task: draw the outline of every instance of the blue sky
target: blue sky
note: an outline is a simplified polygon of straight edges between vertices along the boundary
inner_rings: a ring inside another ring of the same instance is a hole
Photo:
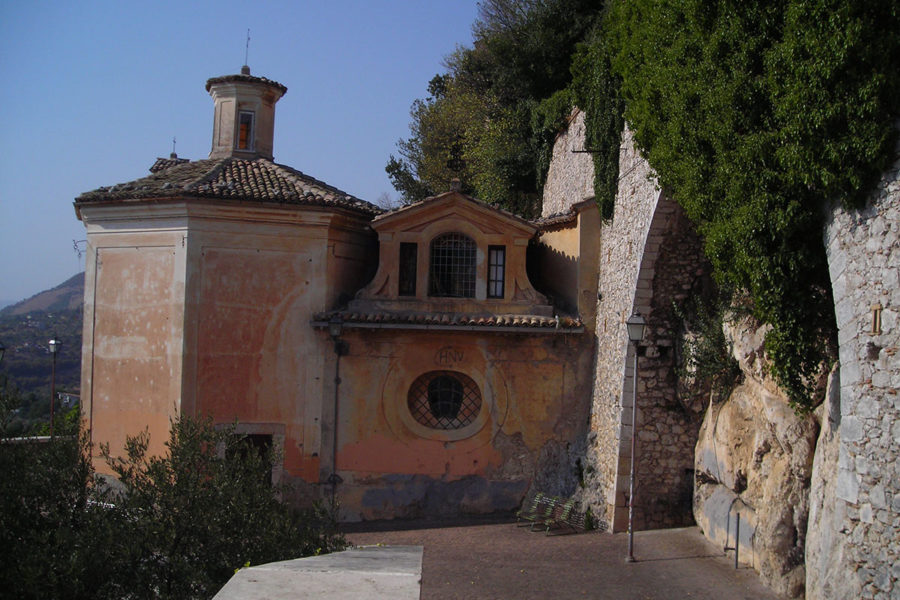
[[[204,89],[206,78],[239,72],[244,60],[246,31],[250,29],[249,63],[253,74],[277,80],[289,89],[276,108],[275,159],[374,203],[385,192],[397,198],[383,169],[399,138],[408,136],[410,103],[425,95],[429,78],[443,70],[442,59],[459,45],[471,45],[471,26],[477,15],[477,0],[430,1],[426,0],[203,2],[53,2],[0,0],[0,253],[0,303],[20,300],[56,285],[84,268],[73,249],[73,240],[84,240],[84,230],[71,205],[75,197],[84,191],[145,176],[157,156],[168,156],[175,136],[178,156],[193,159],[207,158],[211,144],[212,101]]]

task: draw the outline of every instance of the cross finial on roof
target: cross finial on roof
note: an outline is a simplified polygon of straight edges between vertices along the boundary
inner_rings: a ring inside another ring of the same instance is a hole
[[[176,149],[176,138],[174,135],[172,141],[173,147],[170,156],[171,159],[175,159],[177,158]]]
[[[247,29],[247,34],[245,48],[245,58],[244,63],[241,69],[241,74],[246,75],[250,75],[250,70],[248,64],[249,47],[250,37],[250,28]]]

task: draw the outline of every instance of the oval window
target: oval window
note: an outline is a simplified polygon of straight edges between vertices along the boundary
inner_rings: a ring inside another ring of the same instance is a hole
[[[417,422],[432,429],[445,430],[461,429],[472,423],[479,414],[482,405],[480,390],[471,378],[461,373],[450,371],[433,371],[422,375],[413,382],[408,395],[408,404],[410,412]]]

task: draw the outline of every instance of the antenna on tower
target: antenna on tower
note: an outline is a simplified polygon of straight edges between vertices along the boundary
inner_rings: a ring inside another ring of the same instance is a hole
[[[247,32],[246,42],[245,49],[245,57],[244,66],[248,65],[249,44],[250,40],[250,30],[248,27]]]

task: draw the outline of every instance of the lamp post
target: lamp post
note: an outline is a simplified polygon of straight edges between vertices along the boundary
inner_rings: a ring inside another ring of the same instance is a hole
[[[343,321],[341,316],[338,312],[328,321],[328,331],[334,343],[334,351],[336,355],[336,360],[334,384],[333,423],[332,472],[327,481],[331,486],[331,504],[333,514],[336,509],[336,488],[343,480],[337,472],[338,420],[339,412],[339,386],[341,382],[340,375],[340,360],[342,355],[347,354],[347,343],[340,339],[343,327]]]
[[[638,344],[642,339],[646,323],[643,317],[636,310],[633,315],[626,320],[626,327],[629,340],[633,345],[633,372],[632,381],[633,385],[632,416],[631,457],[629,494],[628,533],[628,554],[625,562],[635,562],[633,551],[633,512],[634,504],[636,439],[637,435],[637,396],[638,376]]]
[[[54,415],[55,393],[55,370],[57,354],[62,343],[55,336],[48,341],[48,342],[52,365],[51,370],[51,392],[50,415],[50,436],[53,437],[54,433]]]

